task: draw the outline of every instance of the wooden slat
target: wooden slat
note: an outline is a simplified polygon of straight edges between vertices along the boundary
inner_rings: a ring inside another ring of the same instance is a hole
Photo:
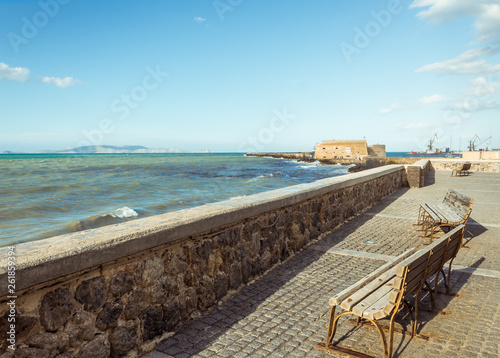
[[[378,278],[372,281],[361,289],[345,299],[341,302],[340,307],[346,310],[350,310],[367,296],[370,295],[382,286],[386,284],[394,279],[395,275],[394,269],[390,270],[390,271],[386,272]],[[392,281],[391,284],[392,287]]]
[[[426,262],[428,256],[428,252],[426,248],[418,251],[414,254],[408,258],[398,264],[396,268],[396,275],[402,277],[404,277],[403,276],[408,265],[412,264],[416,266],[420,264],[422,263],[420,262]]]
[[[385,264],[377,269],[354,284],[340,292],[340,293],[330,298],[329,303],[330,305],[335,306],[339,305],[343,300],[362,288],[379,276],[399,263],[411,255],[415,252],[417,247],[409,249],[402,254],[398,256],[393,260]]]
[[[358,316],[361,317],[372,319],[374,313],[377,311],[381,304],[380,301],[383,301],[382,310],[389,301],[389,295],[393,288],[391,284],[387,284],[382,286],[374,292],[369,296],[352,308],[352,312]]]

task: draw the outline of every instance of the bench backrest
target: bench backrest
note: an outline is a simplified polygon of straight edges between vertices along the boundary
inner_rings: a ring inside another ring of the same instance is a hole
[[[463,230],[464,226],[460,225],[448,233],[425,248],[417,252],[397,265],[396,270],[396,275],[393,286],[396,290],[390,297],[390,302],[396,304],[401,297],[405,297],[421,289],[427,279],[440,271],[445,263],[456,256],[462,240]]]
[[[471,167],[471,163],[469,162],[465,162],[464,164],[463,162],[462,169],[461,167],[460,171],[465,171],[470,169]]]
[[[453,189],[449,189],[443,200],[443,205],[447,206],[447,207],[455,212],[463,218],[465,218],[469,216],[472,209],[473,199]]]

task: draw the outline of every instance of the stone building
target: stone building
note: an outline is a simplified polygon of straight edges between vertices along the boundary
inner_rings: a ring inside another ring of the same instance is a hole
[[[366,140],[326,140],[319,143],[317,143],[314,156],[315,159],[338,159],[342,158],[353,159],[360,159],[365,156],[386,157],[385,145],[379,145],[367,146]]]

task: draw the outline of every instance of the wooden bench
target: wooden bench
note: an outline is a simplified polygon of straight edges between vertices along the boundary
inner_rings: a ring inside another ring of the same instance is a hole
[[[381,338],[385,357],[391,358],[392,352],[394,325],[394,320],[397,313],[404,307],[408,310],[410,317],[413,337],[417,332],[419,295],[424,285],[428,286],[434,309],[437,292],[437,285],[440,273],[442,273],[447,293],[449,293],[449,288],[452,262],[460,248],[463,236],[464,226],[461,225],[423,249],[415,252],[415,248],[404,253],[333,297],[329,301],[331,306],[326,343],[319,343],[317,348],[338,353],[354,355],[359,357],[364,355],[360,353],[332,344],[339,318],[347,314],[355,314],[358,318],[358,324],[361,319],[369,320],[377,329]],[[387,343],[382,327],[378,321],[389,316],[389,342]],[[427,280],[435,275],[434,291],[431,289]],[[447,278],[443,270],[444,264],[450,260]],[[346,310],[335,317],[335,312],[337,305]],[[409,304],[408,298],[415,297],[413,309]]]
[[[469,175],[469,171],[471,167],[471,163],[470,162],[466,162],[462,164],[462,166],[458,169],[453,169],[451,174],[453,177],[454,173],[456,177],[457,176]]]
[[[466,224],[470,216],[474,199],[471,198],[453,189],[449,189],[441,204],[436,205],[424,203],[420,205],[418,219],[416,225],[421,226],[420,231],[424,231],[424,237],[427,237],[430,231],[429,242],[430,244],[434,238],[434,234],[437,229],[444,227],[452,228],[462,224]]]

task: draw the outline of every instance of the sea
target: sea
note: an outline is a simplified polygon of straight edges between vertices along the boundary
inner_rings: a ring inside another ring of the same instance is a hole
[[[243,196],[331,177],[347,174],[349,166],[335,165],[321,165],[317,162],[309,163],[264,157],[248,157],[241,153],[206,153],[200,154],[0,154],[0,247],[123,222]]]

